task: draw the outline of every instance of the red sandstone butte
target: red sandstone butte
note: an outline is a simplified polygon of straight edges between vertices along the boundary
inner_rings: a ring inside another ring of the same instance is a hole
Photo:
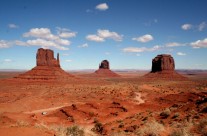
[[[25,73],[21,74],[15,78],[19,79],[36,80],[61,80],[68,79],[72,77],[74,77],[73,76],[63,70],[60,66],[59,54],[57,54],[57,58],[58,59],[54,58],[54,54],[53,50],[40,48],[41,49],[38,49],[36,56],[36,67],[35,67],[29,71]]]
[[[151,72],[145,75],[144,77],[151,78],[160,78],[177,79],[183,79],[184,77],[179,74],[175,71],[175,64],[174,60],[172,56],[167,54],[159,54],[161,55],[157,55],[153,60],[152,58],[152,67]]]
[[[119,75],[114,72],[110,70],[110,65],[108,60],[103,60],[99,66],[99,69],[95,71],[95,75],[99,77],[118,77],[121,75]]]

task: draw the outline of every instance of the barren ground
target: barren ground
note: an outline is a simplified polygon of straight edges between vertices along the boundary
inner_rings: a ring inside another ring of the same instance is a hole
[[[127,72],[118,72],[123,77],[115,78],[94,78],[79,73],[74,75],[79,78],[79,81],[56,82],[50,81],[35,81],[15,80],[7,77],[12,77],[16,73],[5,73],[0,73],[2,78],[0,81],[0,135],[5,136],[59,136],[65,135],[72,126],[76,126],[84,130],[85,134],[90,136],[97,135],[148,135],[159,134],[163,136],[171,135],[176,132],[198,135],[202,135],[207,134],[207,103],[207,74],[189,74],[183,73],[190,79],[180,80],[145,79],[140,77],[146,73]],[[203,121],[205,126],[201,126]]]

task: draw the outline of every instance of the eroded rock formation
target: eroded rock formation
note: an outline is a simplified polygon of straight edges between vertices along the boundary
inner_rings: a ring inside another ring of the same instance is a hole
[[[170,55],[164,54],[160,54],[162,55],[157,55],[152,61],[152,68],[151,72],[166,71],[174,71],[175,67],[175,65],[173,57]]]
[[[159,54],[161,55],[157,55],[153,60],[152,58],[152,67],[151,72],[145,75],[144,78],[150,78],[154,80],[155,79],[161,78],[164,79],[173,80],[177,79],[179,80],[188,79],[179,74],[175,71],[175,63],[173,57],[171,55],[163,54]]]
[[[48,49],[45,49],[42,48],[38,49],[36,56],[36,65],[39,66],[49,66],[60,67],[59,58],[59,54],[57,54],[57,61],[54,57],[54,52],[52,50]]]
[[[109,62],[108,60],[103,60],[99,66],[99,69],[110,69]]]
[[[66,72],[60,67],[59,54],[57,54],[57,58],[58,59],[54,58],[54,54],[53,50],[40,48],[41,49],[38,49],[36,56],[36,65],[34,68],[29,71],[25,73],[21,74],[15,78],[21,79],[32,80],[61,80],[59,81],[65,80],[72,79],[73,76]]]
[[[94,75],[95,73],[95,76],[102,77],[119,77],[119,75],[114,72],[110,70],[110,65],[108,60],[104,60],[100,63],[102,64],[99,64],[99,69],[95,71]]]

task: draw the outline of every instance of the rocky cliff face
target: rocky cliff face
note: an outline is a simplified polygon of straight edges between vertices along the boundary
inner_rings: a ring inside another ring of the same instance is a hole
[[[173,57],[171,55],[161,54],[162,55],[157,55],[152,61],[152,68],[151,72],[155,72],[166,71],[174,71],[175,67],[175,65]]]
[[[99,69],[110,69],[109,62],[108,60],[103,60],[99,66]]]
[[[39,66],[47,66],[56,67],[60,67],[59,58],[59,54],[57,54],[57,61],[54,57],[54,52],[52,50],[48,49],[45,49],[41,48],[39,49],[38,50],[36,56],[36,65]]]

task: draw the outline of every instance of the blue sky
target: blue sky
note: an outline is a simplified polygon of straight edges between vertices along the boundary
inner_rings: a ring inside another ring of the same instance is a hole
[[[83,69],[97,69],[100,62],[104,59],[109,60],[111,69],[151,69],[151,61],[156,55],[165,53],[170,54],[174,57],[176,69],[207,69],[207,13],[207,0],[1,0],[0,5],[0,69],[32,69],[36,64],[36,52],[38,48],[50,48],[56,53],[60,52],[61,67],[66,70]]]

